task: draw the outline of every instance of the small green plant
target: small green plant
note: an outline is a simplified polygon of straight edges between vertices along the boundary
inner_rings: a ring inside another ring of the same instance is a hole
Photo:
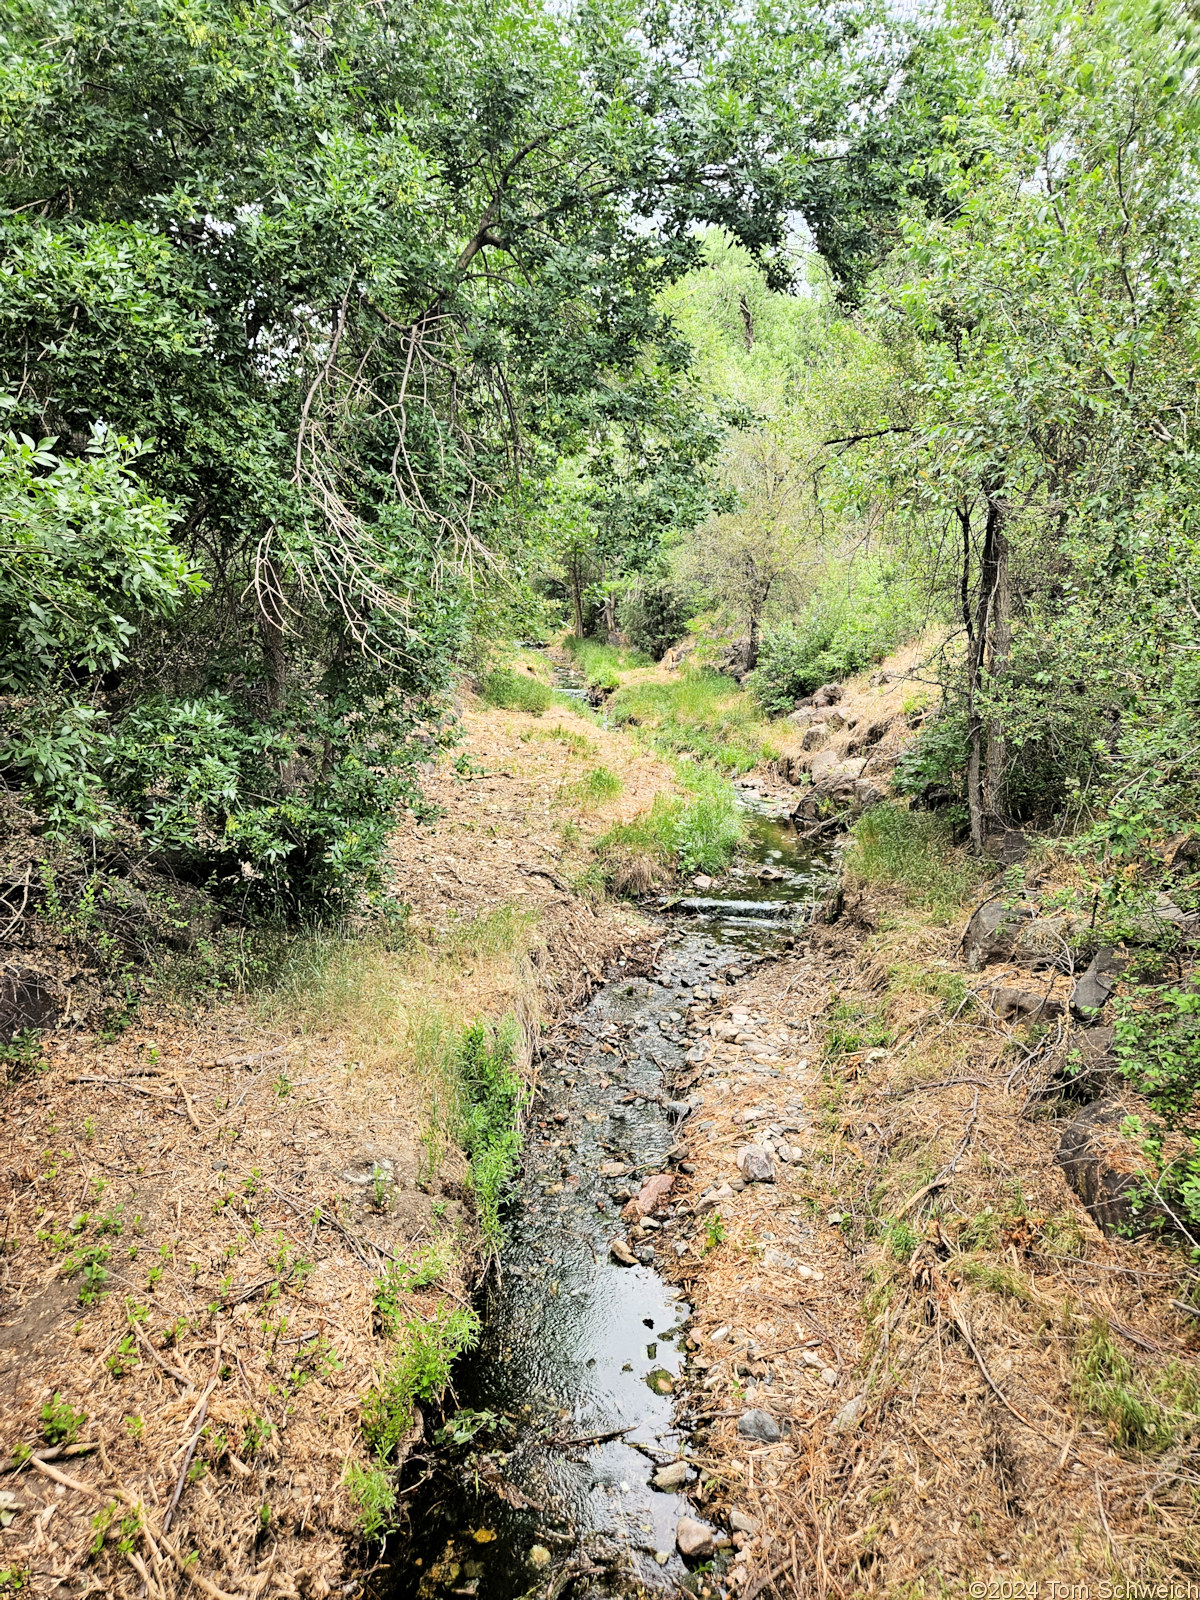
[[[132,1439],[136,1442],[141,1442],[144,1436],[145,1425],[143,1416],[137,1415],[129,1415],[124,1419],[126,1429]]]
[[[112,1376],[117,1379],[127,1376],[138,1364],[137,1340],[131,1332],[121,1339],[116,1349],[107,1359],[105,1365]]]
[[[369,1540],[377,1539],[391,1527],[397,1496],[393,1475],[381,1467],[350,1462],[347,1466],[343,1480],[356,1506],[358,1524],[363,1537]]]
[[[914,1230],[903,1219],[885,1220],[881,1230],[882,1237],[889,1253],[898,1261],[905,1263],[909,1262],[916,1251],[919,1240]]]
[[[1168,1414],[1147,1392],[1137,1378],[1131,1362],[1114,1345],[1107,1324],[1095,1318],[1080,1341],[1075,1353],[1072,1395],[1078,1405],[1104,1422],[1113,1443],[1119,1447],[1150,1452],[1164,1449],[1172,1442],[1174,1431]]]
[[[50,1446],[65,1446],[75,1443],[83,1426],[88,1419],[86,1412],[76,1411],[57,1390],[52,1397],[43,1404],[41,1411],[41,1435]]]
[[[285,1072],[280,1074],[274,1081],[273,1086],[274,1093],[281,1099],[289,1096],[292,1089],[292,1085]]]
[[[395,1328],[395,1340],[400,1349],[390,1362],[378,1384],[367,1393],[363,1403],[361,1421],[362,1431],[374,1455],[382,1461],[389,1459],[412,1422],[414,1400],[436,1398],[448,1382],[454,1360],[478,1339],[479,1318],[470,1308],[441,1306],[429,1320],[413,1319]]]
[[[567,787],[566,795],[582,807],[588,809],[601,805],[619,795],[624,787],[622,779],[608,768],[601,765],[593,768]]]
[[[482,1432],[491,1432],[499,1426],[501,1421],[499,1414],[489,1410],[461,1409],[451,1415],[435,1433],[435,1441],[440,1444],[460,1445],[471,1442]]]
[[[242,1455],[252,1458],[270,1440],[273,1430],[272,1425],[264,1418],[256,1414],[251,1414],[246,1420],[243,1431],[242,1442]]]
[[[725,1241],[727,1237],[727,1232],[724,1220],[719,1211],[714,1211],[707,1218],[705,1224],[705,1253],[712,1251]]]
[[[511,1015],[496,1029],[481,1021],[464,1031],[453,1062],[461,1100],[460,1139],[470,1161],[470,1179],[484,1235],[497,1248],[503,1237],[498,1213],[503,1193],[518,1163],[521,1142],[519,1119],[529,1094],[514,1066],[516,1033]]]
[[[375,1210],[382,1212],[387,1212],[389,1206],[392,1186],[392,1181],[389,1175],[382,1169],[378,1167],[373,1167],[371,1177],[371,1202]]]

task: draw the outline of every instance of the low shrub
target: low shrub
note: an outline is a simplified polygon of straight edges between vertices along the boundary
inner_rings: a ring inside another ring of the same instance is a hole
[[[490,672],[479,682],[479,693],[486,703],[502,709],[520,711],[540,717],[554,701],[552,691],[536,677],[520,674],[508,668],[497,668]]]
[[[853,676],[883,658],[922,628],[926,619],[916,592],[898,568],[886,563],[866,563],[853,570],[853,588],[847,588],[842,573],[816,591],[801,616],[764,629],[757,666],[746,684],[769,716],[785,715],[798,700],[814,692],[819,685]]]

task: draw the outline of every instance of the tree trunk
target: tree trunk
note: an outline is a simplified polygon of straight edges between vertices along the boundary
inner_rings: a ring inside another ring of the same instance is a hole
[[[607,643],[614,648],[620,644],[620,636],[616,614],[616,595],[609,594],[604,597],[603,608],[603,619],[606,632]]]
[[[968,639],[968,743],[967,794],[973,852],[982,853],[989,824],[1002,822],[1000,787],[1007,753],[1002,728],[992,720],[985,724],[980,702],[985,677],[995,677],[1007,661],[1011,640],[1007,542],[1004,531],[1004,511],[993,489],[987,486],[985,523],[980,561],[979,587],[973,615],[969,597],[969,573],[971,542],[971,508],[959,508],[958,515],[963,532],[962,607]]]
[[[580,641],[584,636],[584,621],[581,577],[578,562],[573,560],[570,570],[574,624],[574,637]]]
[[[764,586],[761,594],[752,609],[749,621],[748,643],[746,665],[746,673],[753,671],[757,665],[760,651],[760,630],[761,622],[772,581],[768,581]]]
[[[753,317],[746,294],[743,293],[740,298],[740,308],[743,322],[745,345],[748,352],[752,349],[755,341],[755,333]]]
[[[287,664],[284,611],[285,605],[281,575],[274,558],[267,554],[260,564],[257,590],[258,608],[257,619],[261,642],[268,707],[274,712],[282,707],[286,692]]]

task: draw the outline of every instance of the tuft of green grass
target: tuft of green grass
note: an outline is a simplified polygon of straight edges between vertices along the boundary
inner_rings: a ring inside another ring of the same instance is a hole
[[[675,680],[626,686],[611,702],[610,712],[617,722],[637,722],[649,743],[665,754],[689,754],[711,763],[720,771],[733,777],[747,771],[764,759],[772,759],[779,754],[758,703],[728,678],[707,668],[687,669]]]
[[[454,1063],[461,1101],[460,1141],[470,1161],[470,1181],[484,1235],[495,1249],[504,1239],[498,1213],[503,1193],[518,1164],[521,1145],[520,1117],[530,1095],[515,1068],[516,1024],[510,1014],[497,1029],[480,1020],[463,1032]]]
[[[566,788],[565,795],[584,808],[589,809],[603,804],[619,795],[624,787],[622,779],[610,769],[602,765],[597,765]]]
[[[520,711],[540,717],[553,702],[553,692],[536,677],[520,674],[508,668],[497,668],[490,672],[480,681],[479,692],[484,701],[499,708]]]
[[[620,687],[620,672],[653,665],[650,658],[635,650],[622,650],[593,639],[579,639],[568,635],[564,645],[584,675],[589,686],[610,694]]]
[[[909,903],[944,915],[959,909],[982,878],[986,866],[954,851],[949,825],[935,814],[911,811],[902,805],[885,803],[865,812],[855,825],[852,844],[845,857],[847,873],[863,882],[893,885],[903,890]]]
[[[1075,1349],[1072,1394],[1075,1403],[1104,1422],[1114,1446],[1151,1453],[1161,1452],[1182,1436],[1194,1436],[1200,1425],[1200,1383],[1193,1372],[1174,1361],[1149,1385],[1140,1377],[1129,1358],[1116,1348],[1106,1322],[1094,1318]]]

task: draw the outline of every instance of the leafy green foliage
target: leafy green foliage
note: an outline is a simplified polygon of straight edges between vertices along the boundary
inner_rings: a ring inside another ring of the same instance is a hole
[[[1200,1250],[1200,1117],[1196,1114],[1200,1087],[1200,978],[1194,975],[1187,984],[1128,983],[1115,1002],[1115,1051],[1122,1071],[1149,1106],[1152,1121],[1140,1130],[1143,1151],[1152,1163],[1152,1176],[1145,1197],[1166,1208],[1190,1239],[1194,1250]]]
[[[43,1404],[41,1411],[41,1433],[47,1444],[54,1446],[70,1445],[77,1441],[82,1428],[88,1419],[85,1412],[75,1410],[57,1390],[52,1397]]]
[[[393,1474],[381,1467],[363,1465],[356,1462],[348,1462],[343,1481],[356,1505],[359,1529],[366,1540],[377,1539],[391,1527],[398,1493]]]
[[[455,1071],[461,1097],[460,1141],[470,1161],[470,1180],[485,1238],[497,1249],[504,1238],[499,1213],[504,1191],[518,1165],[521,1145],[520,1116],[530,1096],[515,1067],[515,1025],[510,1017],[498,1030],[478,1021],[464,1032],[455,1059]]]
[[[387,1461],[412,1424],[414,1400],[437,1398],[449,1380],[454,1360],[478,1339],[479,1319],[470,1308],[440,1306],[428,1321],[416,1316],[396,1329],[397,1348],[378,1383],[363,1400],[361,1426],[369,1447],[380,1461]]]
[[[690,798],[658,794],[649,810],[628,823],[618,824],[595,842],[596,853],[614,887],[639,891],[649,886],[644,876],[630,870],[630,857],[641,855],[671,871],[718,874],[724,871],[746,838],[745,816],[730,783],[713,773],[700,768],[681,771],[681,779],[691,791]]]

